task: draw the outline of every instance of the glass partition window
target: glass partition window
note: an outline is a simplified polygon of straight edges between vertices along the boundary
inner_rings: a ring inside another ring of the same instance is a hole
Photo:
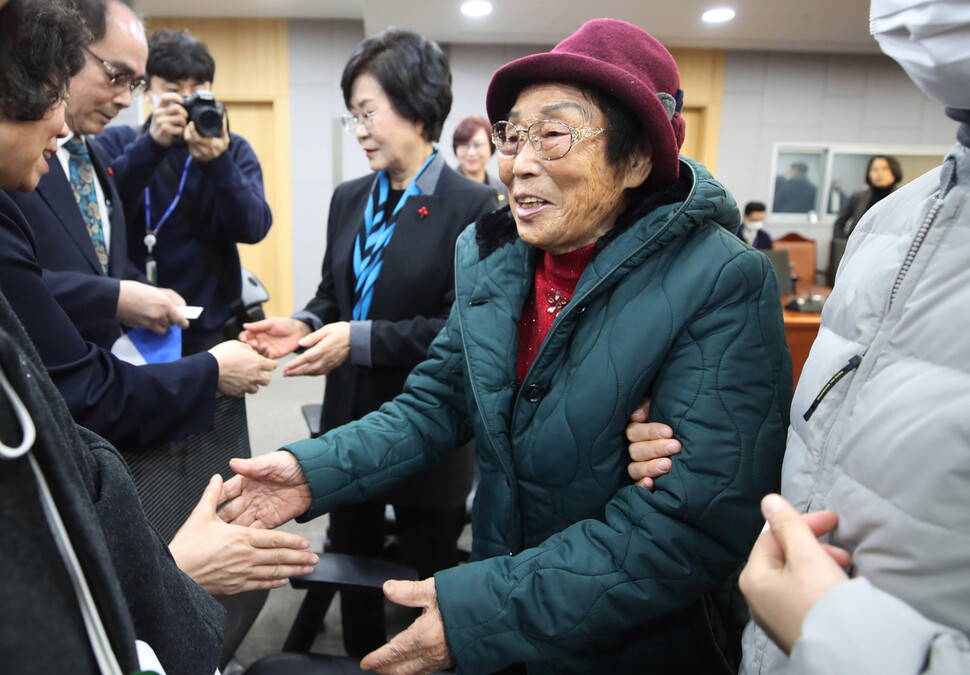
[[[821,219],[832,220],[837,216],[853,193],[867,188],[866,171],[870,158],[876,155],[892,155],[899,160],[903,175],[901,186],[940,165],[949,147],[916,145],[808,144],[776,144],[774,149],[771,211],[781,220],[817,222]]]

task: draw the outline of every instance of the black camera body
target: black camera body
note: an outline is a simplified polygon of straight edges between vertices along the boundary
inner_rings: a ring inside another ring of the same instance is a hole
[[[226,108],[224,104],[216,100],[212,92],[205,90],[197,90],[187,97],[183,97],[182,105],[188,113],[188,120],[195,123],[196,130],[202,137],[218,137],[221,133]]]

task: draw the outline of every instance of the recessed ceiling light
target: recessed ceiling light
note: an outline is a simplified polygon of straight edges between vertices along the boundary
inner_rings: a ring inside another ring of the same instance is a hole
[[[470,0],[463,3],[461,7],[461,12],[465,15],[471,17],[481,17],[490,14],[492,10],[492,4],[484,0]]]
[[[728,8],[716,8],[706,11],[702,16],[702,20],[707,23],[719,23],[732,20],[735,16],[735,10]]]

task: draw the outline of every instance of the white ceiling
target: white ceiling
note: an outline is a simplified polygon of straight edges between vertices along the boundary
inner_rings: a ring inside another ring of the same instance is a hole
[[[496,43],[552,45],[578,28],[585,20],[598,17],[620,18],[641,26],[669,47],[743,49],[850,53],[877,53],[879,49],[868,33],[868,0],[492,0],[495,10],[484,19],[470,19],[459,13],[460,0],[140,0],[139,4],[146,16],[223,17],[229,18],[268,17],[363,20],[365,34],[371,35],[390,25],[413,29],[441,43]],[[699,20],[703,10],[728,5],[737,11],[736,19],[725,24],[707,25]]]

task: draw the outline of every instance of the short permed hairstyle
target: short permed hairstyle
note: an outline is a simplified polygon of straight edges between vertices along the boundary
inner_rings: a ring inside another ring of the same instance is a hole
[[[346,107],[351,108],[351,90],[358,77],[365,73],[372,75],[384,90],[397,113],[410,120],[422,122],[424,139],[435,143],[439,140],[442,128],[452,106],[451,73],[447,57],[437,44],[415,32],[390,27],[375,36],[365,39],[357,48],[345,66],[341,79],[341,87]]]
[[[68,4],[57,0],[11,0],[0,9],[0,114],[5,118],[18,121],[34,121],[42,119],[66,94],[70,79],[84,67],[84,49],[91,37],[77,11]]]
[[[215,62],[205,43],[191,36],[188,30],[174,31],[160,29],[153,32],[149,39],[149,54],[146,67],[146,77],[156,76],[171,82],[177,82],[188,79],[200,83],[214,81]]]

